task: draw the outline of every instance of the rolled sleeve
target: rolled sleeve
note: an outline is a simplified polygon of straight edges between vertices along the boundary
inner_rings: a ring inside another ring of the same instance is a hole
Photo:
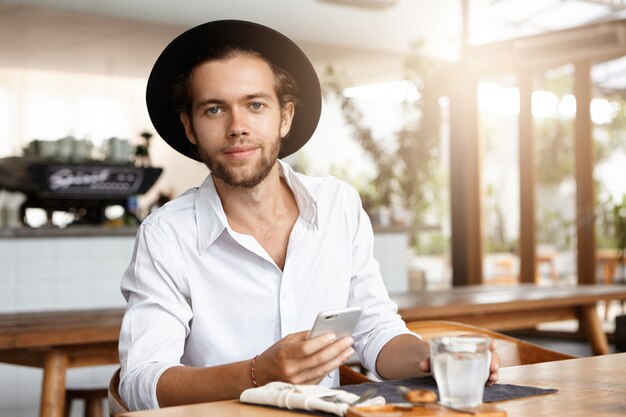
[[[167,238],[158,228],[151,227],[144,221],[138,233],[131,262],[122,278],[121,289],[127,301],[127,305],[120,332],[119,347],[121,369],[119,390],[122,397],[132,410],[150,409],[159,407],[156,395],[156,388],[159,377],[168,368],[181,365],[185,340],[189,334],[192,315],[187,289],[181,282],[175,255],[170,251],[162,249],[163,245],[158,243]]]

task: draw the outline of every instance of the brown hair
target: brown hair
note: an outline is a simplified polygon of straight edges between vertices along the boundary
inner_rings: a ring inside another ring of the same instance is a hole
[[[273,74],[275,86],[275,92],[282,110],[289,103],[293,103],[295,107],[298,103],[297,95],[298,89],[297,81],[293,75],[272,63],[271,61],[255,50],[234,46],[226,46],[216,50],[211,50],[203,54],[190,69],[176,78],[172,90],[173,107],[177,112],[191,115],[192,105],[192,99],[190,91],[190,78],[193,71],[197,66],[205,62],[215,60],[224,60],[242,56],[256,57],[265,61],[270,67]]]

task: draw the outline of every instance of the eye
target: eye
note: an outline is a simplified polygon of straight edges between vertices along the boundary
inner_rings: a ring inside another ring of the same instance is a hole
[[[221,112],[222,111],[221,108],[217,107],[210,107],[206,109],[206,113],[211,114],[217,114]]]
[[[254,110],[261,110],[264,106],[264,104],[260,102],[252,102],[250,105],[250,107]]]

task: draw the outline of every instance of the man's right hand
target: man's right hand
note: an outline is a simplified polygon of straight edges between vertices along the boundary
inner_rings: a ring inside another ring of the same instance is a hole
[[[297,384],[317,384],[330,372],[345,362],[355,352],[352,348],[353,340],[350,336],[337,341],[334,334],[328,333],[309,340],[309,330],[291,334],[278,341],[259,356],[255,362],[255,373],[258,386],[274,381],[279,381]]]

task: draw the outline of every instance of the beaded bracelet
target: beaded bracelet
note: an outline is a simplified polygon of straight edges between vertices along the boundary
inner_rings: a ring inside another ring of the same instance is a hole
[[[257,360],[258,355],[255,356],[255,357],[251,359],[250,365],[250,369],[251,377],[254,387],[258,387],[255,374],[255,367],[254,369],[256,358]]]

